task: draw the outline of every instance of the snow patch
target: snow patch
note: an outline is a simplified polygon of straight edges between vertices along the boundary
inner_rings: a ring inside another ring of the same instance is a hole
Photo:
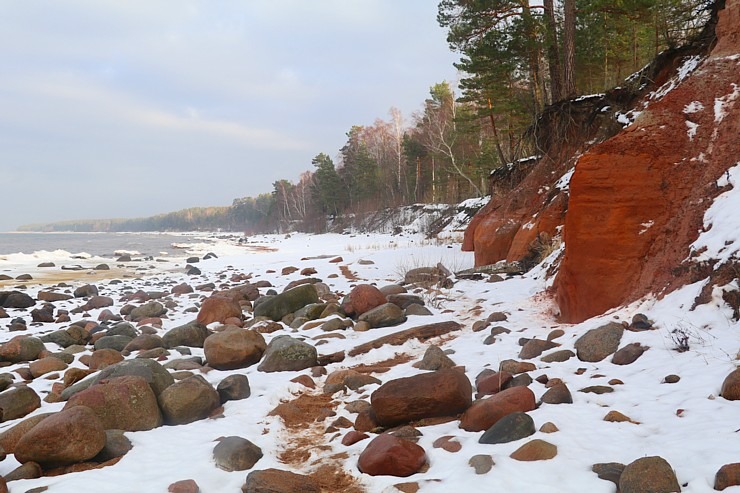
[[[685,123],[688,128],[687,131],[687,135],[690,141],[692,141],[695,136],[699,126],[697,123],[687,120],[686,119]]]
[[[644,234],[646,232],[654,225],[654,221],[653,220],[649,220],[649,221],[641,223],[640,226],[642,226],[642,229],[637,233],[640,235]]]
[[[703,104],[699,101],[692,101],[692,102],[685,106],[683,110],[684,115],[685,114],[692,114],[704,110],[704,108]]]
[[[720,124],[727,114],[729,107],[733,106],[735,101],[740,97],[740,86],[732,82],[733,91],[725,96],[715,99],[714,104],[714,112],[715,118],[714,120],[716,124]]]
[[[566,172],[558,181],[555,185],[557,189],[565,191],[569,190],[569,184],[575,170],[575,166]]]
[[[740,214],[736,213],[740,210],[740,161],[724,174],[717,182],[719,187],[731,186],[732,188],[716,197],[704,216],[704,231],[691,246],[692,251],[704,251],[697,257],[700,261],[712,259],[719,259],[718,266],[737,256],[740,251]]]
[[[649,100],[657,100],[661,99],[678,86],[690,73],[694,71],[703,59],[700,55],[696,55],[687,58],[679,68],[676,75],[651,94],[650,93]]]

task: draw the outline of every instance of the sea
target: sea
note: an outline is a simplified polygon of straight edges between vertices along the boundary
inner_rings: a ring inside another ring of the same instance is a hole
[[[111,257],[126,254],[146,256],[170,255],[180,253],[196,242],[202,242],[211,240],[207,235],[195,233],[189,234],[154,233],[27,233],[0,233],[0,255],[23,254],[29,255],[39,252],[49,252],[64,251],[74,255],[101,257]]]

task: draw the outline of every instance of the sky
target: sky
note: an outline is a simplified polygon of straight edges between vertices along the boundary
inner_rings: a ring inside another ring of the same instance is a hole
[[[235,1],[161,0],[157,1],[67,0],[53,3],[36,0],[8,0],[0,8],[0,201],[6,213],[0,215],[0,231],[10,231],[23,224],[94,218],[141,217],[195,206],[228,205],[236,198],[270,192],[276,179],[298,180],[301,173],[312,169],[311,159],[321,151],[335,157],[352,125],[372,124],[376,118],[389,119],[390,107],[400,108],[408,125],[435,82],[456,80],[456,55],[449,50],[443,29],[436,24],[436,0],[249,0]]]

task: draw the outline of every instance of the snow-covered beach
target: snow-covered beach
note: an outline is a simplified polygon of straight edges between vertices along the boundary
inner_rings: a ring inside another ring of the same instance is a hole
[[[424,492],[500,490],[538,492],[582,491],[615,492],[615,485],[591,472],[594,463],[629,463],[644,456],[661,456],[669,462],[685,492],[713,491],[714,476],[722,465],[738,461],[738,405],[719,396],[721,382],[735,367],[738,348],[738,324],[720,298],[690,310],[702,284],[689,285],[659,301],[647,299],[576,325],[558,324],[555,306],[544,292],[549,282],[545,273],[551,258],[527,274],[496,282],[457,279],[451,287],[416,288],[432,315],[411,315],[400,325],[363,331],[347,330],[325,332],[316,320],[294,329],[284,324],[279,330],[263,334],[267,341],[285,333],[314,345],[320,356],[346,352],[345,360],[324,365],[327,373],[381,363],[381,370],[369,374],[384,383],[424,372],[414,367],[432,343],[440,346],[473,383],[483,369],[498,370],[502,360],[519,359],[521,338],[545,340],[556,329],[564,333],[552,340],[560,345],[543,354],[574,348],[574,342],[587,331],[610,322],[628,322],[639,312],[654,322],[654,331],[624,332],[619,347],[634,343],[650,348],[633,363],[621,366],[606,360],[590,364],[574,356],[562,362],[543,362],[540,356],[529,358],[535,369],[527,372],[534,380],[529,386],[539,402],[551,382],[559,378],[571,392],[573,404],[541,404],[529,413],[538,429],[550,422],[559,430],[551,434],[538,431],[530,438],[494,445],[477,443],[482,433],[461,430],[457,419],[418,428],[429,469],[408,478],[362,474],[358,469],[358,458],[370,440],[343,446],[342,438],[350,429],[336,421],[354,423],[358,415],[345,409],[350,402],[367,399],[380,386],[377,382],[333,394],[325,403],[332,416],[301,427],[287,427],[281,417],[269,414],[282,402],[322,394],[326,377],[310,370],[262,373],[255,365],[233,370],[216,370],[205,366],[192,370],[216,387],[227,375],[247,375],[252,394],[247,399],[228,401],[216,415],[189,424],[125,433],[133,446],[116,464],[93,470],[8,482],[11,493],[45,487],[54,492],[105,491],[167,491],[169,484],[192,478],[203,492],[239,491],[250,471],[275,468],[323,478],[325,490],[396,491],[393,485],[411,482]],[[191,322],[208,290],[177,296],[170,294],[171,288],[184,282],[194,287],[214,283],[219,289],[249,282],[268,281],[277,292],[312,270],[340,300],[358,284],[388,285],[400,282],[410,269],[441,264],[456,272],[472,266],[472,254],[459,251],[459,244],[429,240],[413,235],[296,235],[250,237],[250,254],[225,245],[216,257],[196,263],[202,274],[188,277],[183,269],[150,262],[152,270],[118,283],[96,278],[99,294],[113,298],[114,305],[71,316],[95,322],[105,308],[116,314],[126,304],[121,297],[139,291],[150,292],[169,307],[155,333],[160,336],[175,327]],[[243,436],[261,449],[264,456],[248,471],[227,472],[215,466],[213,451],[219,437]],[[429,323],[457,321],[463,329],[423,342],[411,339],[398,346],[387,345],[349,357],[349,350],[387,335]],[[19,334],[37,336],[68,327],[70,323],[31,324],[29,310],[7,309],[9,317],[3,320],[2,343]],[[525,462],[508,456],[531,439],[542,439],[558,447],[553,459]],[[63,379],[63,370],[24,382],[44,400]],[[28,416],[0,423],[0,433],[37,414],[63,410],[65,402],[45,402]],[[479,454],[491,456],[494,465],[486,474],[478,474],[468,461]],[[27,363],[6,364],[3,372],[13,375],[13,385],[20,385]],[[0,463],[0,474],[7,475],[20,465],[11,454]],[[84,304],[84,298],[55,302],[55,310],[71,310]],[[6,325],[18,316],[27,320],[27,330],[9,333]],[[22,291],[34,297],[51,287],[28,281]],[[69,291],[88,282],[84,274],[53,291]],[[442,436],[460,444],[460,450],[451,453],[436,442]],[[507,319],[478,330],[493,312],[503,313]],[[609,411],[620,411],[632,421],[603,421]],[[166,356],[157,358],[160,364],[187,357],[171,349]],[[88,368],[79,358],[93,349],[77,353],[68,368]],[[512,332],[490,337],[492,326],[504,326]],[[677,352],[678,337],[686,336],[687,352]],[[63,350],[55,343],[44,344],[52,354]],[[203,348],[192,347],[192,356],[204,357]],[[681,378],[676,384],[665,383],[671,373]],[[602,393],[579,391],[597,385]],[[217,331],[221,324],[215,322],[208,327]]]

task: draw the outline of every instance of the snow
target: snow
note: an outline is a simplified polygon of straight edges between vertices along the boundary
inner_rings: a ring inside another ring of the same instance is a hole
[[[719,125],[727,114],[728,112],[728,107],[734,105],[734,103],[740,96],[740,86],[732,82],[733,91],[726,95],[715,99],[714,106],[715,123]]]
[[[703,104],[699,101],[692,101],[692,102],[685,106],[683,110],[683,113],[688,114],[692,114],[704,110],[704,108]]]
[[[641,225],[639,225],[643,228],[637,233],[640,235],[644,234],[646,232],[654,225],[654,221],[653,220],[649,220],[649,221],[641,223]]]
[[[421,293],[434,314],[430,317],[411,316],[403,325],[361,332],[343,331],[344,339],[332,339],[317,348],[321,355],[348,349],[384,335],[423,324],[455,319],[465,328],[439,342],[472,381],[485,368],[497,369],[501,360],[518,357],[520,338],[545,338],[554,328],[564,329],[558,349],[571,349],[580,335],[607,322],[628,320],[641,311],[656,323],[657,330],[624,333],[621,346],[637,341],[651,348],[633,364],[619,367],[609,362],[586,363],[574,358],[562,363],[546,364],[534,358],[537,369],[531,375],[562,379],[572,392],[574,404],[543,405],[530,413],[537,427],[552,421],[561,431],[549,435],[538,431],[533,437],[558,445],[558,454],[553,460],[528,463],[511,459],[509,455],[529,439],[498,445],[478,444],[480,434],[460,430],[456,421],[422,428],[419,443],[427,452],[430,470],[407,478],[365,476],[357,470],[357,460],[368,440],[346,447],[328,434],[317,438],[327,451],[314,450],[312,459],[295,464],[281,464],[279,453],[298,438],[283,426],[279,418],[266,416],[277,404],[308,390],[289,380],[304,372],[261,373],[254,366],[234,371],[211,370],[203,375],[214,386],[229,374],[240,373],[248,376],[253,394],[245,400],[226,402],[222,418],[203,420],[184,426],[165,426],[149,431],[125,433],[134,447],[118,464],[97,470],[10,482],[11,493],[47,486],[51,492],[163,492],[175,481],[194,478],[203,493],[238,491],[249,471],[227,472],[215,467],[211,453],[219,436],[240,435],[259,445],[265,454],[253,469],[279,468],[307,474],[317,467],[312,460],[346,452],[348,458],[336,460],[371,493],[392,492],[394,483],[418,481],[421,493],[461,491],[521,491],[540,493],[569,491],[614,492],[614,484],[599,479],[590,469],[597,462],[629,462],[647,455],[661,455],[671,464],[685,493],[711,492],[715,473],[722,465],[738,461],[737,431],[740,402],[727,401],[717,395],[722,381],[735,366],[739,328],[717,289],[711,302],[690,310],[703,282],[691,284],[660,299],[649,297],[576,325],[558,324],[554,302],[542,293],[553,280],[544,274],[563,246],[525,276],[516,276],[499,283],[459,279],[452,288]],[[355,283],[342,276],[331,258],[337,255],[361,281],[381,285],[399,281],[407,269],[441,262],[453,271],[473,267],[473,253],[460,251],[460,245],[407,233],[400,237],[385,234],[263,235],[248,238],[252,249],[229,253],[234,246],[226,241],[217,249],[227,254],[199,263],[204,279],[219,282],[221,274],[252,274],[252,280],[270,280],[278,291],[301,275],[279,275],[284,266],[313,267],[334,292],[346,294]],[[694,248],[707,247],[705,254],[726,258],[738,248],[722,246],[740,233],[740,191],[740,162],[719,185],[733,185],[715,200],[705,219],[713,228],[701,235]],[[328,371],[381,361],[403,352],[420,359],[428,344],[413,340],[399,346],[385,346],[328,366]],[[512,334],[500,336],[494,345],[482,345],[488,331],[472,332],[472,324],[494,311],[505,311]],[[128,289],[144,289],[163,280],[200,284],[181,272],[165,271],[154,263],[154,270],[139,279],[126,279]],[[370,395],[379,386],[367,385],[360,393],[336,394],[337,416],[355,420],[342,404]],[[190,321],[194,316],[183,311],[193,300],[178,297],[179,308],[168,314],[163,331]],[[490,473],[477,476],[467,462],[475,454],[491,454],[495,463]],[[376,376],[384,382],[419,373],[411,361]],[[586,385],[604,385],[613,378],[623,381],[612,394],[596,395],[577,392]],[[462,445],[460,453],[450,453],[431,445],[436,438],[453,434]],[[265,338],[287,333],[310,340],[323,332],[318,328],[295,330],[285,328]],[[641,424],[604,422],[603,418],[609,410],[618,410]],[[687,334],[691,350],[681,353],[675,351],[674,330]],[[28,383],[42,396],[51,389],[53,381],[41,378]],[[29,327],[27,334],[36,334],[67,326],[55,323]],[[0,474],[6,475],[18,465],[12,455],[0,463]],[[119,300],[122,287],[101,282],[105,294]],[[676,385],[663,384],[664,377],[674,372],[682,377]],[[55,303],[57,309],[71,309],[81,302],[73,300]],[[62,404],[45,404],[33,414],[61,409]],[[547,388],[536,381],[530,387],[539,399]],[[0,432],[15,424],[18,420],[0,423]],[[33,296],[42,286],[30,285],[26,291]],[[9,310],[11,317],[29,315],[23,311]],[[2,329],[0,341],[14,336]],[[203,349],[192,348],[193,355],[203,356]],[[96,319],[100,310],[91,310],[89,319]],[[2,370],[11,373],[21,365],[13,365]],[[72,366],[84,368],[78,357]],[[38,258],[23,267],[31,270]]]
[[[694,141],[693,140],[699,127],[697,123],[687,120],[686,119],[685,123],[687,127],[687,135],[690,141]]]
[[[649,95],[649,100],[658,100],[663,98],[671,91],[680,85],[681,82],[688,77],[688,75],[696,69],[704,58],[698,55],[687,57],[679,68],[677,74],[655,91]]]
[[[730,169],[716,182],[718,187],[733,187],[715,198],[712,204],[704,214],[704,231],[691,246],[693,251],[701,252],[697,260],[719,259],[718,266],[733,258],[737,258],[740,250],[740,243],[737,239],[740,228],[740,185],[740,161]]]
[[[555,187],[560,190],[567,191],[569,188],[569,184],[575,170],[575,166],[566,171],[565,174],[556,182]]]

